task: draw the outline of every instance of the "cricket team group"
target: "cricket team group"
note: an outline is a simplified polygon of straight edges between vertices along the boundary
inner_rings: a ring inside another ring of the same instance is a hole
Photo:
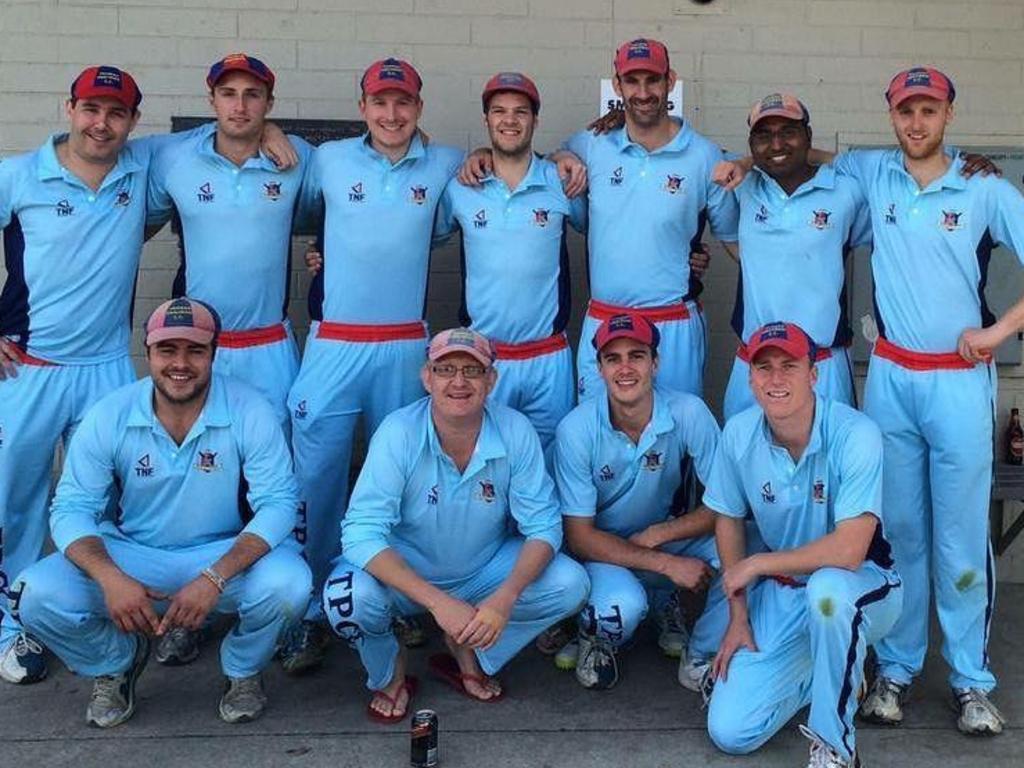
[[[428,674],[478,702],[502,698],[501,668],[532,645],[590,689],[611,689],[641,621],[651,615],[662,652],[679,660],[678,682],[706,699],[709,738],[726,753],[754,752],[808,704],[809,766],[859,766],[854,718],[899,725],[908,688],[922,671],[934,598],[960,731],[997,735],[1006,721],[990,698],[996,683],[987,655],[995,582],[988,532],[996,347],[1024,327],[1024,299],[996,318],[983,300],[990,253],[999,243],[1024,256],[1024,198],[987,163],[943,143],[957,96],[951,78],[929,66],[900,71],[883,90],[897,146],[832,155],[813,148],[809,108],[793,94],[767,94],[749,110],[749,156],[729,156],[667,110],[675,75],[664,43],[636,38],[614,52],[614,86],[624,109],[545,157],[533,151],[542,95],[529,76],[503,71],[487,81],[480,98],[490,146],[471,153],[438,144],[420,130],[422,80],[411,63],[388,57],[364,71],[359,106],[366,134],[313,147],[270,122],[275,74],[257,57],[234,53],[213,64],[205,81],[215,121],[186,132],[130,139],[143,97],[131,74],[112,66],[89,67],[71,83],[66,128],[36,150],[0,162],[0,213],[7,275],[0,311],[0,678],[17,685],[43,681],[49,652],[77,673],[94,678],[86,721],[109,728],[133,716],[136,684],[151,654],[163,665],[191,663],[215,612],[236,616],[219,649],[225,682],[218,713],[228,723],[255,720],[267,705],[260,674],[276,656],[289,674],[315,669],[335,636],[359,653],[370,692],[366,715],[382,723],[401,723],[415,706],[419,674]],[[720,426],[702,399],[708,332],[699,297],[708,260],[700,241],[706,224],[741,267],[732,324],[739,341]],[[137,381],[129,357],[135,283],[143,242],[171,220],[181,247],[172,297],[143,321],[147,377]],[[870,245],[877,328],[861,411],[856,408],[844,274],[850,248]],[[423,321],[431,247],[460,238],[462,293],[459,324],[430,337]],[[311,325],[301,360],[287,315],[292,232],[321,232],[309,254]],[[575,361],[565,331],[570,313],[567,227],[586,234],[590,293]],[[446,646],[420,669],[406,648],[423,643],[428,613]],[[349,489],[349,470],[358,423],[372,436],[357,482]],[[50,498],[54,447],[65,444],[61,478]],[[865,687],[865,657],[872,646],[877,668]]]

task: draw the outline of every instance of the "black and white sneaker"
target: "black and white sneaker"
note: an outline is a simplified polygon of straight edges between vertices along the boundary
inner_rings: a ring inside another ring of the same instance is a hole
[[[906,693],[906,687],[886,677],[879,675],[874,681],[868,693],[860,705],[858,713],[861,718],[871,723],[894,726],[902,724],[903,718],[903,704]]]
[[[135,708],[135,686],[148,660],[150,647],[149,639],[144,635],[135,635],[136,647],[130,667],[124,673],[96,677],[86,714],[86,720],[89,725],[104,728],[110,728],[125,722],[133,715]]]
[[[222,720],[228,723],[237,723],[250,722],[260,717],[263,713],[267,702],[267,698],[264,692],[260,674],[239,678],[225,677],[225,689],[219,703],[219,714]]]
[[[602,637],[580,633],[578,658],[575,672],[578,682],[585,688],[597,690],[606,690],[611,688],[617,683],[618,677],[617,663],[615,650],[608,640]]]
[[[10,683],[26,685],[38,682],[44,679],[48,673],[42,644],[31,635],[21,630],[0,656],[0,678]]]

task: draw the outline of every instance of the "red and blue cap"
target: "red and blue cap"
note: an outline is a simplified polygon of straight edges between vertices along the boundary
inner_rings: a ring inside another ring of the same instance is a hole
[[[598,328],[592,340],[593,345],[598,352],[614,339],[625,338],[637,341],[650,347],[655,352],[660,341],[660,333],[655,325],[638,313],[621,313],[604,320]]]
[[[615,72],[620,76],[634,71],[648,71],[663,74],[667,74],[669,70],[669,56],[666,46],[662,43],[653,39],[639,38],[623,44],[617,49],[614,61]]]
[[[233,71],[246,72],[266,84],[268,88],[268,92],[272,94],[276,78],[270,68],[257,58],[243,53],[233,53],[226,56],[212,65],[206,79],[207,86],[211,91],[219,80],[226,74]]]
[[[747,359],[753,361],[758,353],[767,348],[776,348],[797,359],[806,358],[810,360],[813,366],[817,352],[816,346],[809,336],[797,324],[781,322],[773,322],[765,325],[755,331],[750,337],[746,345]]]
[[[508,91],[520,93],[528,97],[532,104],[534,113],[538,113],[540,109],[540,97],[539,92],[535,84],[530,78],[519,72],[500,72],[489,79],[485,85],[482,94],[483,111],[487,112],[489,99],[496,93]]]
[[[897,74],[891,81],[886,91],[885,95],[890,108],[896,108],[900,103],[913,96],[922,95],[950,103],[954,101],[956,93],[954,85],[950,78],[939,70],[928,67],[914,67]]]
[[[776,116],[800,122],[805,125],[809,124],[809,110],[796,96],[786,93],[774,93],[766,96],[752,106],[748,119],[748,126],[752,129],[763,119]]]
[[[428,358],[432,363],[449,354],[460,353],[468,354],[486,367],[490,367],[496,358],[496,351],[491,341],[480,333],[464,327],[459,327],[439,332],[433,337],[428,348]]]
[[[372,63],[364,73],[361,79],[361,89],[364,96],[373,95],[388,90],[398,90],[419,99],[422,83],[422,79],[414,67],[406,61],[394,58],[388,58]]]
[[[221,328],[221,323],[218,313],[207,303],[187,297],[180,297],[165,302],[156,308],[147,321],[145,343],[147,347],[166,340],[182,339],[199,344],[211,344],[216,340]]]
[[[104,97],[113,98],[134,112],[142,101],[142,95],[133,77],[127,72],[116,67],[108,65],[88,67],[78,75],[71,85],[70,92],[72,100]]]

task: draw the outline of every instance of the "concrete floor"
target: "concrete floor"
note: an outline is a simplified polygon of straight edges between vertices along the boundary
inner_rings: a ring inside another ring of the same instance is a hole
[[[332,647],[325,668],[301,679],[286,678],[276,665],[265,674],[271,707],[258,723],[230,726],[219,721],[215,710],[221,687],[215,643],[205,644],[200,660],[188,668],[148,667],[140,682],[138,712],[129,723],[107,732],[86,727],[83,716],[92,682],[72,675],[54,661],[50,678],[40,685],[21,687],[0,684],[1,766],[68,766],[75,768],[137,766],[278,766],[348,768],[407,767],[409,756],[408,722],[387,728],[368,721],[363,712],[368,698],[355,654],[340,644]],[[421,687],[414,706],[434,708],[439,713],[442,765],[446,768],[497,766],[512,768],[732,766],[805,766],[808,746],[792,722],[761,751],[744,759],[718,753],[707,737],[698,698],[674,682],[675,665],[658,653],[649,630],[641,629],[642,636],[621,661],[621,683],[611,692],[588,692],[530,648],[512,663],[502,675],[510,694],[495,705],[475,704],[424,675],[426,658],[440,642],[412,653],[410,670],[421,675]],[[933,645],[924,677],[911,690],[905,726],[892,730],[863,725],[857,733],[864,766],[971,768],[1024,765],[1024,661],[1015,653],[1024,632],[1024,586],[1006,585],[1000,589],[990,651],[1001,684],[995,698],[1010,722],[1007,732],[995,739],[966,738],[956,731],[941,659]]]

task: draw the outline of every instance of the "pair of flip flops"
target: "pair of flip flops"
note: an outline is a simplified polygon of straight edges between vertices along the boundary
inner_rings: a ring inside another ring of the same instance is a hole
[[[494,703],[502,699],[506,692],[504,687],[495,695],[489,698],[484,698],[471,693],[465,686],[466,681],[474,682],[482,687],[486,686],[488,678],[480,675],[462,673],[455,658],[449,654],[433,654],[428,661],[428,668],[432,676],[445,683],[458,692],[477,702],[486,703]]]
[[[367,716],[373,721],[384,724],[392,724],[400,722],[406,718],[412,709],[413,699],[418,689],[418,679],[414,676],[407,675],[402,686],[393,698],[381,690],[375,692],[374,697],[367,706]],[[372,705],[374,699],[381,698],[390,703],[393,710],[403,690],[407,693],[407,701],[404,711],[400,714],[394,714],[386,715],[374,709]]]

